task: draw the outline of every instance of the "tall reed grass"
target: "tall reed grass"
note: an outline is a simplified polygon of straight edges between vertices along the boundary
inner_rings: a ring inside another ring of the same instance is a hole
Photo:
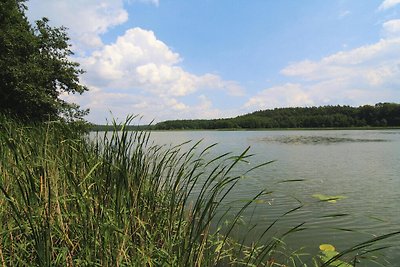
[[[130,116],[122,126],[114,122],[114,131],[100,134],[90,138],[72,126],[56,122],[30,126],[22,125],[4,117],[0,117],[0,265],[5,266],[232,266],[283,266],[296,262],[289,255],[278,263],[273,260],[285,235],[304,229],[303,222],[275,238],[263,239],[277,220],[271,225],[254,242],[236,241],[230,237],[232,232],[237,230],[238,224],[245,209],[268,192],[262,191],[244,204],[240,210],[229,216],[229,223],[223,223],[230,213],[222,203],[244,175],[252,169],[242,171],[240,176],[231,171],[250,157],[247,150],[236,156],[226,154],[210,158],[205,156],[213,145],[199,150],[199,143],[195,143],[188,149],[181,149],[184,144],[173,147],[158,146],[151,143],[150,133],[141,131],[129,131],[125,128],[135,118]],[[341,257],[337,256],[323,266],[327,266]],[[315,265],[324,263],[315,259]]]

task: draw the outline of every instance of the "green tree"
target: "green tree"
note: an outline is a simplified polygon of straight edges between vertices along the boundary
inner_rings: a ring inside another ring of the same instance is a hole
[[[56,28],[50,27],[46,18],[41,19],[33,26],[29,23],[25,15],[26,7],[23,0],[1,0],[0,5],[0,113],[11,115],[23,120],[38,121],[61,118],[69,121],[79,119],[88,113],[88,110],[80,110],[79,106],[73,103],[68,103],[60,98],[61,93],[81,94],[88,89],[79,83],[79,75],[84,72],[79,68],[79,64],[71,61],[70,56],[74,54],[70,49],[69,40],[64,27]]]

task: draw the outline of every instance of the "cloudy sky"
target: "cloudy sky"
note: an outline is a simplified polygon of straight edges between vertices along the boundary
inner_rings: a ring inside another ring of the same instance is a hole
[[[400,102],[400,0],[333,0],[329,1],[313,0],[296,1],[290,0],[268,1],[260,0],[54,0],[29,0],[28,5],[28,16],[31,21],[45,16],[49,18],[53,26],[66,25],[75,54],[73,60],[78,61],[86,72],[81,78],[81,82],[89,87],[90,91],[80,96],[71,95],[64,98],[91,110],[88,120],[97,123],[103,123],[112,116],[122,119],[129,114],[144,115],[144,122],[153,120],[158,121],[169,119],[230,117],[262,109],[293,106],[350,105],[374,104],[378,102]]]

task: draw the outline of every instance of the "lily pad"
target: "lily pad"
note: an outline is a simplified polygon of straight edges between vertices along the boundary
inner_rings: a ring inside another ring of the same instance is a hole
[[[323,251],[334,251],[336,250],[334,246],[330,244],[321,244],[319,247],[320,250]]]
[[[318,247],[321,251],[321,255],[319,256],[320,258],[324,263],[330,261],[331,259],[339,254],[340,253],[336,251],[334,246],[330,244],[322,244]],[[352,265],[341,260],[337,259],[330,263],[329,266],[344,267],[353,267]]]

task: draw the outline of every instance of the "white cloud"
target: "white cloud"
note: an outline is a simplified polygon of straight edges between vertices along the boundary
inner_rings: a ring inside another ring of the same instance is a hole
[[[209,73],[198,75],[188,72],[179,65],[182,60],[179,54],[173,51],[163,42],[156,37],[154,32],[138,28],[129,29],[112,43],[104,44],[102,38],[103,33],[109,32],[111,28],[124,23],[128,20],[128,14],[124,7],[124,0],[77,0],[73,1],[61,0],[30,0],[29,4],[28,15],[31,20],[38,19],[43,16],[47,16],[54,27],[64,25],[69,28],[68,34],[73,42],[73,50],[78,51],[78,56],[74,58],[86,72],[81,78],[82,83],[88,86],[90,91],[81,96],[69,95],[63,96],[66,100],[80,104],[84,108],[88,108],[92,110],[88,118],[96,122],[104,122],[104,118],[110,117],[109,110],[116,116],[120,118],[132,113],[146,115],[147,119],[160,119],[208,117],[212,114],[217,116],[221,112],[213,107],[211,101],[204,96],[198,98],[198,103],[189,105],[183,102],[180,98],[193,93],[212,92],[216,90],[232,96],[243,95],[243,90],[237,82],[223,80],[220,76]],[[125,3],[142,2],[159,5],[159,0],[125,0]]]
[[[383,24],[383,30],[384,38],[373,44],[367,45],[347,51],[341,51],[316,61],[308,60],[291,63],[280,72],[285,76],[291,78],[294,82],[265,89],[251,99],[243,106],[249,110],[253,109],[293,106],[337,104],[347,104],[351,105],[372,104],[379,102],[400,102],[400,20],[392,20]]]
[[[79,58],[82,68],[88,72],[82,76],[82,82],[88,86],[90,91],[81,96],[63,96],[69,101],[78,103],[84,108],[90,108],[92,113],[88,116],[89,120],[98,123],[103,123],[105,118],[110,118],[110,110],[115,117],[124,118],[128,114],[136,114],[145,115],[146,122],[156,118],[156,121],[179,118],[212,118],[227,115],[214,107],[211,102],[204,94],[208,92],[212,93],[216,90],[229,95],[235,96],[243,94],[243,90],[235,81],[226,81],[217,75],[208,73],[201,75],[192,74],[184,70],[179,64],[182,60],[178,53],[174,52],[164,43],[156,38],[154,32],[136,28],[128,30],[113,43],[109,45],[104,45],[88,56]],[[188,104],[182,101],[182,97],[196,92],[203,93],[198,99],[197,103]]]
[[[400,19],[393,19],[395,20],[390,20],[384,23],[383,26],[383,34],[388,38],[393,38],[400,37]]]
[[[175,97],[187,95],[199,90],[222,90],[231,95],[238,95],[242,94],[242,89],[238,84],[232,81],[225,81],[218,76],[213,74],[196,75],[188,72],[178,65],[181,60],[179,54],[175,53],[164,43],[156,38],[154,32],[138,28],[134,28],[126,31],[124,35],[119,37],[115,43],[103,46],[102,49],[94,51],[89,57],[81,58],[82,67],[88,72],[85,78],[88,83],[99,87],[132,90],[143,93],[149,93],[159,97],[166,97],[171,96]]]
[[[250,110],[269,109],[277,107],[302,106],[313,105],[314,103],[310,98],[309,94],[304,90],[300,84],[287,83],[287,84],[269,88],[264,90],[252,97],[245,103],[244,107]]]
[[[379,6],[379,10],[385,10],[393,7],[399,4],[400,4],[400,0],[386,0]]]
[[[128,92],[108,92],[102,89],[92,86],[90,91],[80,96],[72,95],[64,95],[62,98],[70,102],[79,102],[82,108],[90,108],[91,111],[87,119],[92,122],[97,123],[103,123],[107,120],[114,118],[122,120],[128,115],[135,115],[144,116],[141,123],[148,123],[153,120],[156,122],[172,119],[185,119],[208,118],[226,117],[233,114],[228,111],[222,111],[214,107],[211,101],[205,95],[201,95],[197,98],[197,102],[191,105],[186,104],[182,102],[177,98],[171,97],[156,97],[137,94],[132,94]]]
[[[359,83],[363,81],[370,85],[377,85],[396,78],[398,74],[400,61],[400,39],[395,38],[393,39],[382,39],[378,42],[374,44],[358,48],[345,52],[343,51],[323,58],[319,61],[311,61],[307,60],[291,64],[282,70],[282,74],[288,76],[297,77],[305,81],[321,81],[331,79],[344,79],[357,81]],[[379,84],[376,77],[381,77]]]
[[[159,0],[137,0],[141,2],[154,4],[155,6],[159,6]]]
[[[69,34],[74,44],[75,48],[82,52],[88,48],[94,48],[102,46],[101,34],[103,34],[113,27],[122,24],[128,20],[128,12],[124,9],[122,0],[76,0],[72,1],[68,0],[30,0],[28,3],[28,16],[33,20],[39,19],[44,16],[51,20],[52,25],[59,26],[66,26],[69,30]]]

